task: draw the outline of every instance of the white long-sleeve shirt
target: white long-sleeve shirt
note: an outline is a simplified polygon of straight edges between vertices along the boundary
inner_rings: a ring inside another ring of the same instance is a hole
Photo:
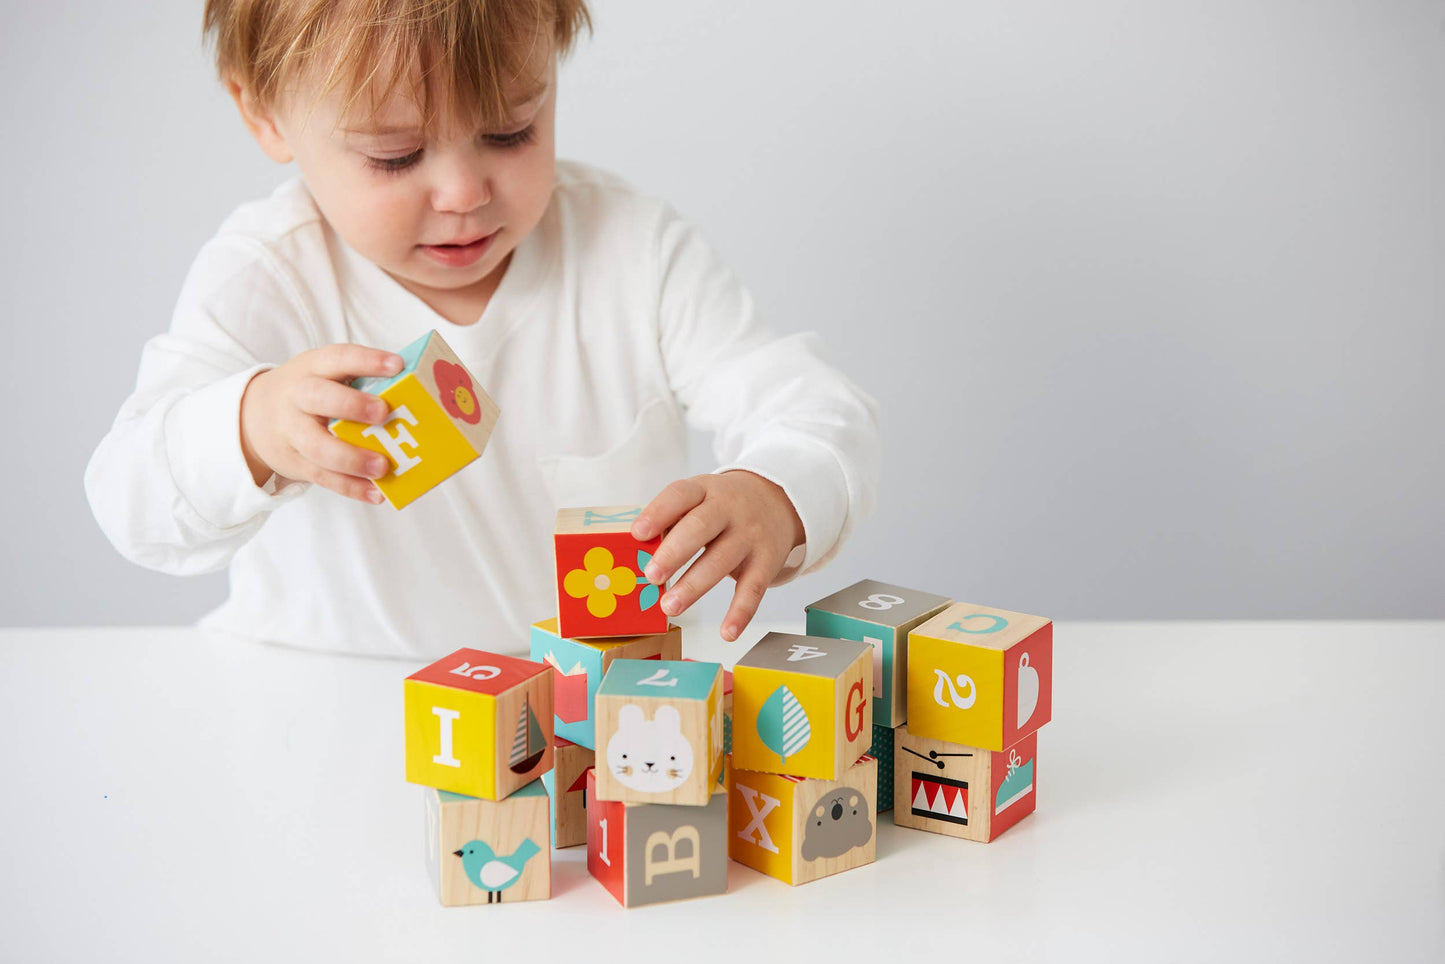
[[[235,211],[200,251],[183,285],[170,329],[145,345],[135,390],[91,458],[84,482],[101,529],[126,558],[153,569],[185,575],[230,567],[230,595],[201,625],[255,638],[328,651],[435,658],[464,645],[502,651],[524,647],[528,625],[556,613],[551,531],[558,506],[645,504],[669,482],[688,475],[686,425],[715,433],[716,471],[745,468],[781,485],[799,514],[807,540],[775,583],[823,565],[872,506],[881,459],[875,404],[817,355],[812,333],[778,338],[757,322],[751,296],[692,226],[659,202],[594,169],[563,161],[545,217],[518,246],[494,296],[474,325],[453,325],[342,241],[324,220],[300,178]],[[395,351],[435,327],[499,406],[502,415],[482,457],[402,510],[360,503],[303,483],[255,485],[239,446],[239,405],[251,377],[308,349],[346,341]]]

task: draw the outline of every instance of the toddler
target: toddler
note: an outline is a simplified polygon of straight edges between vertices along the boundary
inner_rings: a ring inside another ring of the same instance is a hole
[[[90,460],[84,481],[97,521],[122,554],[141,565],[180,575],[230,567],[230,596],[201,625],[259,639],[330,651],[433,659],[465,644],[491,650],[524,649],[528,625],[556,612],[551,530],[558,506],[646,504],[632,528],[638,540],[666,534],[645,576],[658,585],[682,571],[659,604],[674,617],[728,575],[736,586],[720,632],[733,641],[753,617],[766,588],[823,565],[871,508],[881,459],[874,402],[818,357],[812,335],[777,337],[758,324],[750,295],[694,228],[666,205],[591,167],[555,159],[557,61],[591,21],[582,0],[207,0],[204,22],[222,80],[261,150],[299,173],[264,199],[240,206],[200,250],[183,284],[169,331],[145,345],[136,387]],[[330,418],[383,424],[387,404],[348,385],[356,377],[396,374],[399,348],[436,328],[498,405],[502,416],[482,458],[399,512],[383,504],[372,481],[388,472],[387,459],[328,434]],[[687,479],[687,426],[714,432],[717,469]]]

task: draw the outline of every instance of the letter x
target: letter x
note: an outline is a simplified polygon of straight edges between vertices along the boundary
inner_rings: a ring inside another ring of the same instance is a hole
[[[779,853],[778,849],[771,839],[765,823],[766,816],[780,805],[780,800],[762,793],[739,783],[736,787],[747,805],[750,816],[750,823],[736,836],[775,854]],[[753,833],[754,829],[757,833],[756,839]]]

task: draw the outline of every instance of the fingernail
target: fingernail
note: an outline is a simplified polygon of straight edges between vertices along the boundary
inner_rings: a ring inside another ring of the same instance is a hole
[[[378,490],[374,489],[367,496],[370,502],[374,504],[379,504],[383,501],[384,497],[382,493]]]
[[[400,355],[392,354],[387,357],[385,368],[390,372],[395,373],[401,371],[404,366],[404,362]]]
[[[654,563],[649,563],[644,570],[644,574],[649,582],[654,584],[658,584],[658,576],[660,572],[660,567]]]
[[[660,605],[664,613],[669,616],[675,616],[680,612],[681,608],[678,601],[675,597],[669,595],[663,598]]]
[[[633,538],[643,541],[647,541],[653,538],[652,523],[644,517],[640,517],[633,522],[632,533]]]
[[[368,472],[370,477],[375,478],[379,478],[385,475],[388,470],[388,464],[384,459],[378,458],[374,458],[368,462]],[[379,496],[380,492],[374,493]]]
[[[729,625],[724,628],[722,634],[724,639],[729,642],[734,641],[738,638],[739,630],[735,625]]]
[[[370,412],[370,421],[373,423],[381,423],[385,420],[389,412],[387,405],[383,402],[371,407]]]

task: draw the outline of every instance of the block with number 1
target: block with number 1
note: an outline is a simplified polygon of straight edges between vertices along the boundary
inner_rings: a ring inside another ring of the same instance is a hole
[[[411,782],[469,796],[498,801],[538,778],[553,766],[553,670],[544,664],[471,649],[461,649],[405,678],[404,691],[406,779]]]

